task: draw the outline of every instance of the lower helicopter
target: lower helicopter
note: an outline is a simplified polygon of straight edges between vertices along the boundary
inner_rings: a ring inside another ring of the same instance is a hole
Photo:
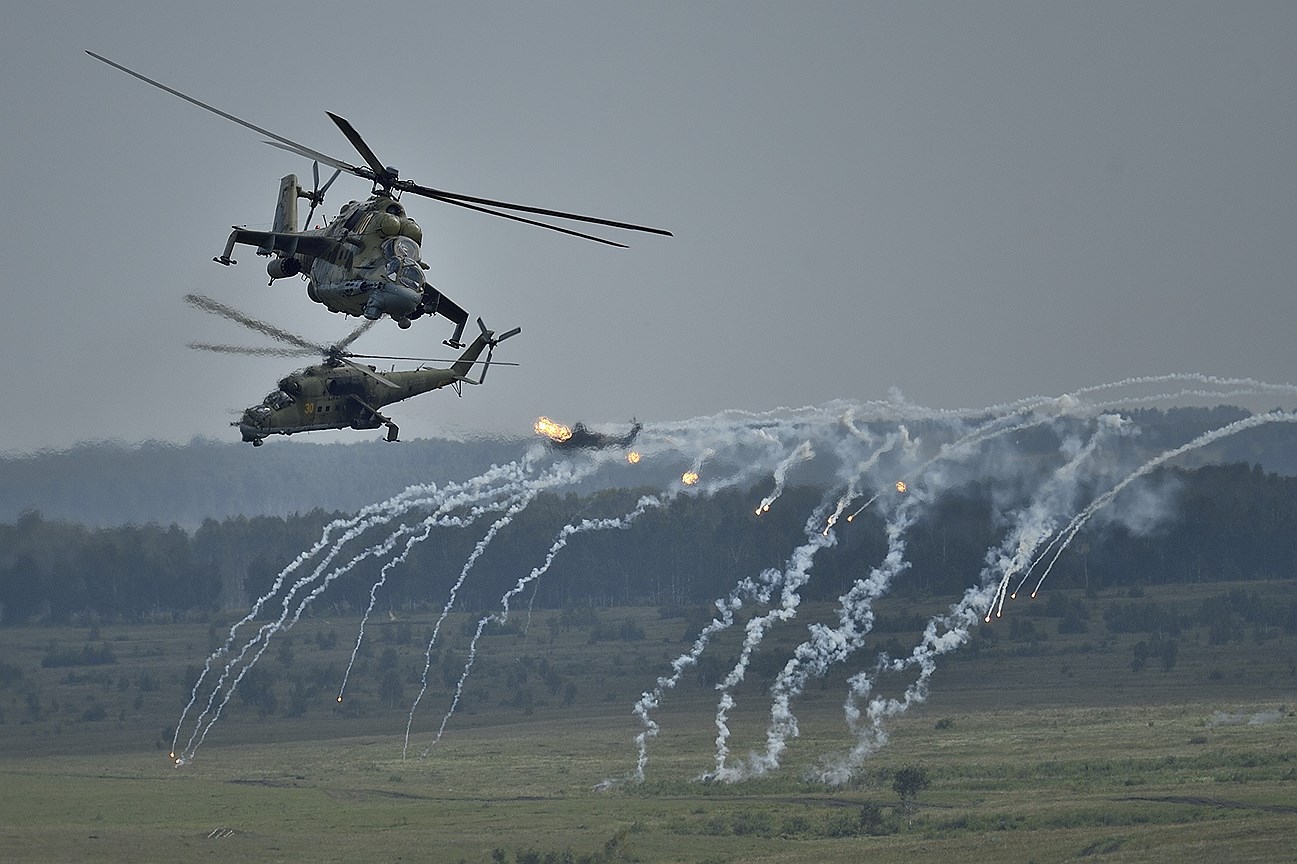
[[[618,436],[592,431],[581,422],[577,422],[572,428],[543,416],[535,422],[533,428],[536,433],[549,439],[550,446],[557,449],[600,449],[612,447],[630,447],[643,426],[638,421],[632,420],[632,426],[628,433],[622,436]]]
[[[391,419],[380,412],[382,407],[449,386],[462,396],[462,384],[483,384],[496,345],[522,331],[518,327],[497,336],[478,319],[480,333],[455,361],[351,353],[345,349],[375,322],[367,321],[341,341],[331,345],[318,344],[251,317],[202,295],[186,295],[186,301],[199,309],[228,318],[291,347],[269,347],[253,348],[190,342],[191,349],[262,356],[323,356],[323,362],[288,374],[259,404],[249,407],[231,425],[238,428],[244,441],[260,447],[269,435],[340,429],[387,429],[386,441],[398,441],[399,429]],[[379,373],[373,366],[355,362],[352,358],[452,363],[449,367]],[[470,374],[476,364],[482,367],[475,381]],[[484,350],[487,359],[478,360]]]

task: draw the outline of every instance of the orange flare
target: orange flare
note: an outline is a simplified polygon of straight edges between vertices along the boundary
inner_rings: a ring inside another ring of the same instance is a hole
[[[903,481],[897,481],[895,485],[896,491],[899,493],[905,493],[908,488],[907,484]]]
[[[536,433],[550,438],[552,441],[561,442],[568,440],[571,436],[572,432],[570,428],[554,421],[544,416],[542,416],[536,420],[533,428]]]
[[[641,460],[642,456],[638,451],[631,451],[627,453],[627,462],[632,465],[638,464]]]
[[[682,476],[681,480],[686,485],[695,485],[699,479],[698,473],[694,471],[687,471]]]

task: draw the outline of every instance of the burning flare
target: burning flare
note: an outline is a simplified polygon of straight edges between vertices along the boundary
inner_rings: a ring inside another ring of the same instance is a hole
[[[897,481],[895,485],[896,491],[899,493],[905,493],[908,488],[907,484],[903,481]]]
[[[632,465],[638,464],[642,457],[640,453],[633,450],[627,453],[627,462]]]
[[[545,436],[556,442],[562,442],[568,440],[572,434],[571,428],[556,422],[545,416],[541,416],[535,421],[534,430],[537,434]]]
[[[695,485],[699,479],[699,474],[696,472],[691,470],[684,473],[681,478],[682,482],[686,485]]]

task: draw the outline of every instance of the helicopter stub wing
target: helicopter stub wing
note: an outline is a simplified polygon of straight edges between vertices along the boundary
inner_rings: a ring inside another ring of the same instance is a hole
[[[355,249],[346,243],[314,234],[291,232],[270,232],[250,230],[234,226],[223,255],[215,259],[218,263],[229,264],[235,263],[231,256],[235,244],[253,245],[265,250],[272,250],[283,255],[325,260],[343,267],[350,267]]]

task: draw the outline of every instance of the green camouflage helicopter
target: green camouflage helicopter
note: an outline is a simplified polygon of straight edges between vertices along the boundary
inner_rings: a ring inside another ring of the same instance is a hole
[[[497,336],[478,319],[480,333],[451,366],[380,373],[372,366],[355,362],[353,358],[444,362],[426,359],[357,354],[345,349],[374,323],[368,320],[341,341],[331,345],[318,344],[249,316],[203,295],[189,294],[184,299],[197,308],[232,320],[289,346],[252,348],[194,342],[189,347],[201,350],[261,356],[323,356],[323,362],[288,374],[260,403],[244,410],[239,420],[230,423],[239,429],[243,440],[259,447],[269,435],[337,429],[373,429],[387,427],[386,441],[397,441],[398,426],[378,409],[449,385],[460,395],[463,383],[482,384],[491,364],[495,346],[522,331],[518,327]],[[470,378],[474,365],[482,366],[478,379]],[[484,349],[487,353],[485,361],[478,360]]]
[[[625,244],[492,208],[498,208],[616,228],[671,236],[665,230],[565,212],[476,197],[423,186],[400,177],[395,167],[385,166],[347,120],[328,111],[330,117],[363,158],[365,165],[355,166],[302,145],[200,101],[88,50],[92,57],[208,111],[268,137],[268,144],[313,159],[313,188],[306,192],[292,173],[282,178],[272,231],[256,231],[235,226],[223,253],[213,260],[228,266],[236,263],[232,256],[235,244],[255,245],[257,254],[271,258],[266,268],[272,281],[301,274],[307,282],[308,297],[335,312],[376,320],[387,314],[403,328],[422,315],[443,315],[456,325],[447,345],[462,349],[461,339],[468,316],[463,308],[429,284],[423,276],[429,266],[421,260],[422,231],[397,199],[405,192],[617,247]],[[324,228],[310,228],[315,209],[323,202],[325,192],[342,171],[372,182],[371,196],[363,202],[351,201]],[[297,199],[311,202],[302,231],[298,229]],[[322,187],[319,182],[320,163],[336,169]]]

